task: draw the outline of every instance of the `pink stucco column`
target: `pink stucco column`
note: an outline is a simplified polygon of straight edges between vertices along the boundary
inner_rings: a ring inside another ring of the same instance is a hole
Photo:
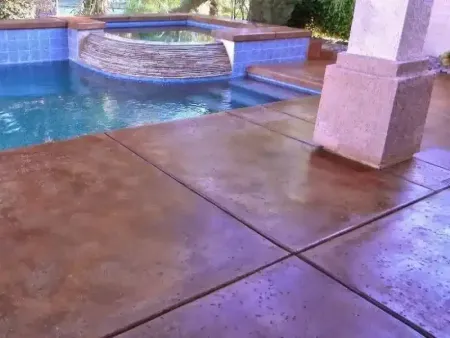
[[[327,67],[320,105],[314,135],[315,142],[332,152],[376,168],[383,168],[409,159],[419,150],[430,99],[433,81],[433,73],[428,71],[428,60],[421,54],[428,27],[433,0],[357,0],[348,51],[339,55],[336,64]]]
[[[430,23],[424,47],[424,52],[429,55],[438,56],[445,52],[450,51],[450,0],[434,0],[434,3],[431,15]]]

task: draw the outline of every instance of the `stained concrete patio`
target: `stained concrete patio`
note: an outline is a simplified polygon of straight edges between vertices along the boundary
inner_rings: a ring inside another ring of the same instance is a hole
[[[311,135],[319,98],[313,97],[174,122],[166,123],[0,153],[0,337],[310,337],[448,337],[450,330],[450,235],[448,225],[450,217],[450,139],[446,128],[450,113],[449,78],[437,78],[422,150],[414,160],[386,171],[376,171],[322,152],[313,145]]]

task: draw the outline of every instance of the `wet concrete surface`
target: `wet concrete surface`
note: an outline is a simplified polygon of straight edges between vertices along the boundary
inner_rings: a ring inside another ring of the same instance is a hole
[[[351,337],[379,338],[420,337],[420,335],[404,324],[335,282],[328,277],[296,258],[291,258],[250,277],[158,318],[118,337],[123,338],[146,338],[150,337],[169,338],[194,338],[221,337],[225,338],[252,337],[270,338],[275,337],[303,338],[324,337],[346,338]]]
[[[230,111],[229,114],[239,117],[285,136],[290,137],[308,144],[314,145],[312,141],[314,129],[314,124],[278,111],[273,109],[269,105],[268,107],[262,106],[257,106],[257,107],[238,109]]]
[[[447,190],[389,216],[324,244],[303,254],[307,258],[325,269],[342,282],[363,292],[437,337],[449,337],[450,331],[450,191]]]
[[[404,204],[409,203],[430,193],[429,189],[411,183],[401,178],[338,159],[312,147],[231,115],[209,115],[201,118],[111,132],[112,137],[130,149],[199,192],[278,243],[294,251],[301,250],[312,244]]]
[[[438,166],[424,161],[417,158],[401,163],[385,170],[385,171],[404,178],[412,182],[434,190],[442,189],[450,186],[450,170]],[[422,158],[426,158],[422,152]]]
[[[86,337],[119,336],[124,338],[147,337],[415,337],[420,332],[428,336],[447,337],[450,330],[449,300],[450,276],[448,256],[450,190],[435,192],[449,186],[450,156],[450,138],[446,126],[450,115],[449,78],[439,77],[436,82],[421,151],[414,159],[384,171],[376,171],[323,152],[308,143],[319,97],[275,103],[252,109],[116,132],[111,134],[115,140],[103,135],[0,153],[0,337]],[[311,265],[293,257],[277,262],[288,253],[273,243],[291,251],[298,250]]]
[[[249,74],[264,77],[278,81],[316,90],[321,90],[323,84],[323,80],[325,72],[325,68],[327,65],[335,63],[335,61],[329,60],[309,60],[309,61],[298,63],[259,65],[249,67],[247,70]]]
[[[314,124],[316,120],[317,112],[321,96],[317,95],[291,100],[282,101],[265,105],[263,106],[273,111],[280,112],[306,121]]]
[[[71,141],[45,145],[0,154],[0,337],[98,337],[115,331],[252,271],[285,255],[283,251],[254,233],[245,226],[105,136],[91,136]]]

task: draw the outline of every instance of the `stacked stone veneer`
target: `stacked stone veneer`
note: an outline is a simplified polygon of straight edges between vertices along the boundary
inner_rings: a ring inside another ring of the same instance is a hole
[[[443,53],[450,50],[450,0],[434,0],[433,8],[432,11],[427,35],[425,40],[424,49],[425,54],[428,55],[438,56]]]
[[[68,57],[68,45],[67,30],[63,28],[50,28],[46,29],[22,29],[0,30],[0,64],[9,64],[28,63],[48,61],[66,60]]]
[[[89,66],[99,69],[104,72],[130,77],[147,78],[164,78],[168,79],[185,78],[197,78],[227,76],[231,74],[231,67],[227,52],[222,43],[202,44],[157,44],[125,39],[107,34],[98,34],[92,33],[82,40],[79,49],[79,61]]]

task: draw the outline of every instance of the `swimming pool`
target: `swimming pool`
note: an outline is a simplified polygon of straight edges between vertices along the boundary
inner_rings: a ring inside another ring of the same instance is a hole
[[[215,38],[211,36],[211,31],[209,30],[194,27],[182,26],[176,26],[172,27],[158,27],[136,28],[118,28],[105,30],[107,33],[130,39],[139,40],[150,41],[154,43],[174,44],[178,43],[185,44],[193,44],[212,43],[216,42]]]
[[[268,88],[269,95],[260,94],[262,84],[250,80],[228,81],[219,81],[189,84],[157,84],[111,79],[81,67],[71,62],[66,61],[49,63],[0,66],[0,146],[2,150],[73,138],[79,136],[152,123],[186,118],[277,101],[288,98],[274,95],[279,87]],[[305,95],[293,91],[292,97]],[[283,90],[283,95],[290,95],[290,91]]]

